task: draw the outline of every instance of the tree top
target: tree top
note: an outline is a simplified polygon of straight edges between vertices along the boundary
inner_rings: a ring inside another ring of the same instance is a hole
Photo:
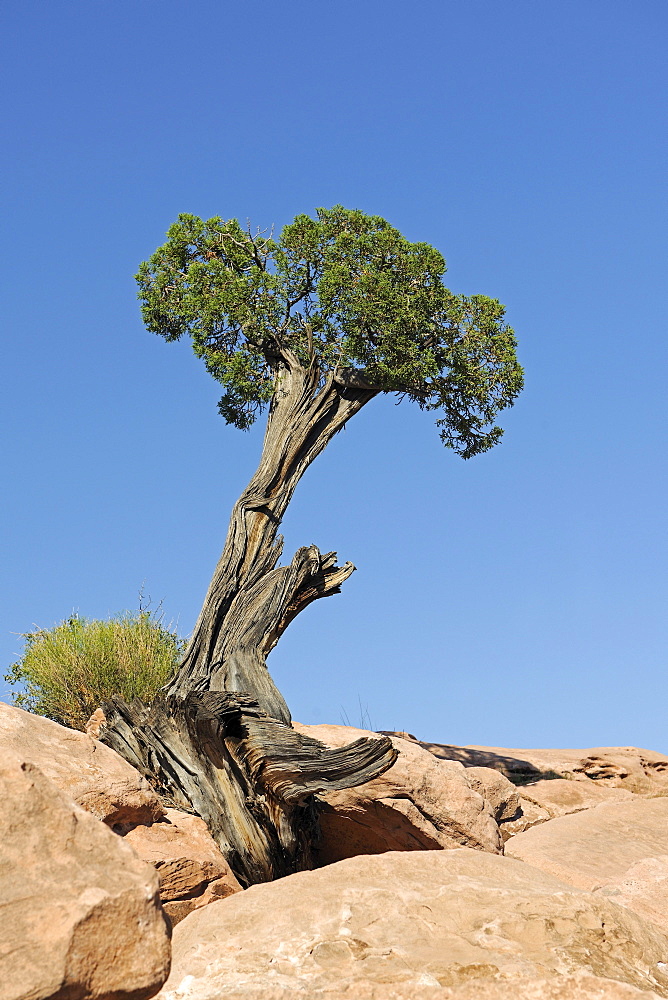
[[[183,213],[169,229],[166,242],[140,267],[137,278],[146,328],[172,342],[188,334],[207,369],[225,388],[218,407],[226,422],[246,430],[269,403],[286,368],[317,370],[320,386],[359,384],[412,399],[423,409],[441,411],[437,423],[443,443],[466,459],[494,446],[503,432],[494,422],[499,411],[512,404],[523,386],[522,371],[516,359],[514,331],[504,322],[504,308],[497,300],[481,295],[454,295],[442,282],[446,267],[442,255],[427,243],[411,243],[383,219],[339,206],[317,210],[315,218],[301,214],[277,237],[217,217],[207,220]]]

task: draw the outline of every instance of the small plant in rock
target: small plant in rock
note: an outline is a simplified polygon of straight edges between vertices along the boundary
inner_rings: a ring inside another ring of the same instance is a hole
[[[45,716],[68,727],[82,729],[99,704],[115,693],[130,701],[136,698],[150,702],[178,664],[186,643],[171,628],[163,623],[162,616],[145,610],[120,614],[108,620],[90,620],[75,615],[49,629],[39,628],[23,635],[26,647],[22,658],[12,665],[4,680],[20,688],[13,691],[14,704],[31,712]]]

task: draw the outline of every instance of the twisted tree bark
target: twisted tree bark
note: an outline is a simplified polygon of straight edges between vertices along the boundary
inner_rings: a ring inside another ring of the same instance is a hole
[[[397,757],[388,738],[358,740],[335,751],[292,730],[289,708],[266,668],[266,658],[292,620],[313,601],[336,593],[355,568],[350,562],[337,567],[335,552],[322,555],[314,545],[298,549],[289,565],[278,566],[283,542],[277,531],[301,476],[334,435],[379,391],[350,376],[328,377],[323,383],[315,366],[304,368],[288,350],[282,352],[259,468],[233,509],[224,547],[191,640],[178,670],[151,707],[114,698],[103,707],[108,720],[100,736],[146,776],[167,802],[202,816],[243,885],[266,881],[312,865],[311,846],[318,837],[315,792],[358,785],[384,772]]]

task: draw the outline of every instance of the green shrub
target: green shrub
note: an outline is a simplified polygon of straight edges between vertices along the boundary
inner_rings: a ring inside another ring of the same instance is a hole
[[[70,727],[82,729],[97,707],[112,694],[119,694],[127,701],[137,698],[150,702],[176,666],[186,643],[163,624],[161,618],[146,611],[121,614],[107,621],[86,619],[74,616],[50,629],[40,629],[24,635],[25,649],[23,657],[11,667],[4,679],[13,685],[20,685],[24,690],[12,691],[15,705]]]

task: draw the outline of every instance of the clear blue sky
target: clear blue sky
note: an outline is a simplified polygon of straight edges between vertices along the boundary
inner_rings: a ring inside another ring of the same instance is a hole
[[[458,0],[227,3],[222,0],[4,0],[0,7],[2,117],[3,560],[1,664],[5,670],[21,651],[20,633],[78,613],[99,618],[135,605],[141,585],[185,633],[192,627],[223,542],[229,509],[254,469],[262,434],[228,429],[216,412],[217,389],[184,344],[168,345],[142,328],[132,276],[179,212],[231,216],[280,227],[299,213],[338,203],[384,216],[409,238],[433,243],[447,256],[451,288],[499,297],[519,338],[527,389],[505,420],[506,437],[495,451],[465,463],[442,448],[430,416],[383,399],[361,413],[308,472],[285,522],[286,553],[312,542],[359,567],[340,595],[314,605],[293,624],[269,662],[296,718],[308,722],[370,719],[375,728],[406,729],[433,741],[514,746],[640,745],[667,752],[668,669],[666,495],[666,52],[668,9],[664,0]]]

